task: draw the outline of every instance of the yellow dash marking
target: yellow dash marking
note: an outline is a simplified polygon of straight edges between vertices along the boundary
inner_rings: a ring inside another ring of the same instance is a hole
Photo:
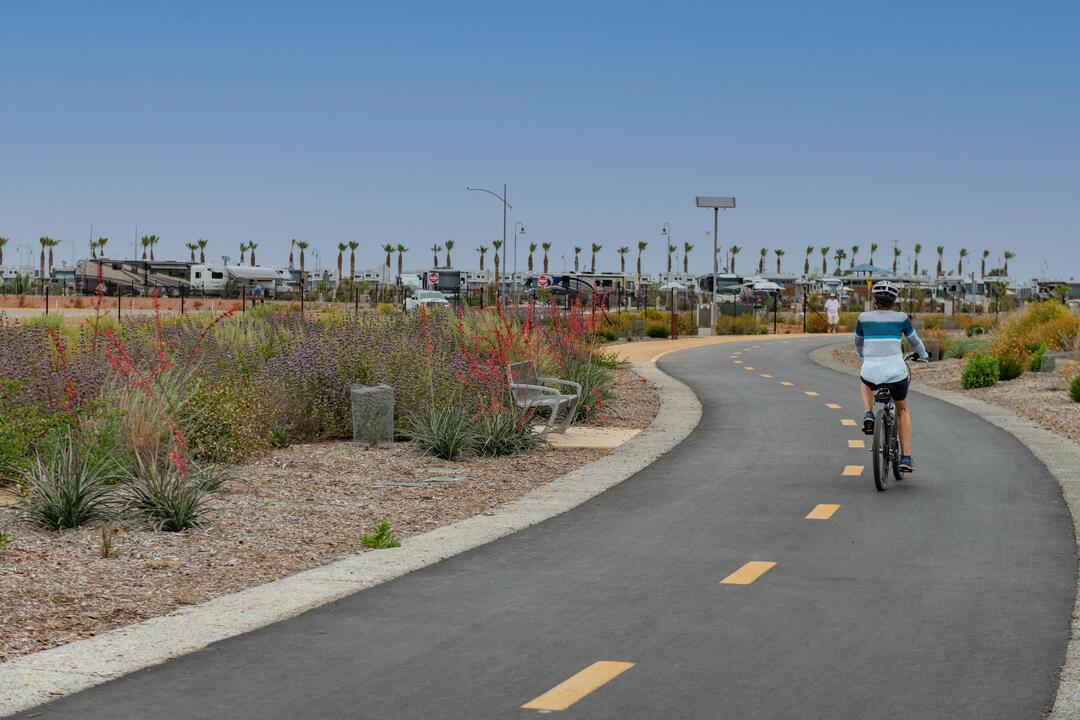
[[[865,444],[864,440],[860,439],[848,439],[848,448],[865,448]]]
[[[742,364],[742,361],[740,360],[734,360],[733,362],[736,364]]]
[[[825,520],[830,519],[833,514],[839,509],[840,505],[836,504],[817,504],[809,514],[805,516],[805,519]]]
[[[543,694],[521,706],[524,709],[555,711],[565,710],[619,675],[634,666],[634,662],[598,661],[565,680]]]
[[[841,409],[842,406],[838,404],[834,403],[825,403],[826,407],[832,409]]]
[[[861,476],[865,467],[861,465],[846,465],[842,473],[843,476]]]
[[[853,419],[845,418],[841,420],[841,424],[845,426],[856,426],[856,421]]]
[[[786,386],[794,386],[794,383],[787,381],[780,381],[780,384]]]
[[[773,376],[769,374],[763,373],[761,375],[762,378],[772,378]]]
[[[819,394],[813,391],[804,391],[804,393],[808,396],[815,397],[819,396],[817,395]]]
[[[751,584],[763,575],[767,571],[776,566],[776,562],[762,561],[752,561],[746,563],[739,569],[729,575],[719,582],[723,584],[747,585]]]
[[[745,370],[752,371],[755,369],[751,366],[744,366],[743,369]]]

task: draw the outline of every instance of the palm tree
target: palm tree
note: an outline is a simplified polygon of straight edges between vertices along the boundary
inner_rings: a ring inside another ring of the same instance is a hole
[[[91,250],[91,259],[96,259],[97,241],[91,238],[88,243]],[[0,258],[2,258],[2,253],[0,253]]]
[[[804,275],[809,275],[810,271],[809,261],[810,257],[814,250],[814,246],[807,246],[806,248],[804,262]]]
[[[552,242],[544,242],[540,244],[543,251],[543,270],[544,274],[548,274],[549,270],[549,266],[548,253],[552,246]]]
[[[46,259],[45,248],[50,246],[53,240],[47,236],[43,236],[38,239],[41,246],[40,259],[40,281],[42,290],[42,294],[44,294],[45,281],[46,277],[45,272],[45,261]]]
[[[667,271],[669,275],[672,271],[672,256],[677,250],[677,246],[668,243],[668,247],[667,251],[668,255],[667,260]]]
[[[538,247],[537,243],[533,242],[529,244],[529,248],[527,260],[527,271],[532,274],[533,271],[533,256],[535,252]]]
[[[859,245],[852,245],[851,248],[851,259],[850,268],[853,270],[855,266],[856,256],[859,250]]]
[[[684,248],[683,246],[684,254],[684,274],[688,274],[688,256],[695,246],[687,242],[684,242]]]
[[[249,243],[249,249],[251,253],[250,258],[250,263],[251,267],[256,267],[256,255],[255,251],[258,245],[258,244],[253,241]]]
[[[442,246],[436,243],[432,247],[431,249],[433,253],[433,267],[438,268],[439,266],[438,253],[442,251]]]
[[[338,250],[337,261],[338,284],[341,285],[343,277],[343,257],[344,251],[348,248],[347,244],[343,242],[339,242],[337,245]]]
[[[205,264],[205,249],[209,242],[205,239],[198,239],[197,243],[200,253],[200,264]],[[290,268],[292,264],[290,257]]]
[[[1004,258],[1004,262],[1003,275],[1007,277],[1008,275],[1008,261],[1016,256],[1013,252],[1007,250],[1003,252]]]
[[[990,254],[990,252],[987,248],[982,251],[981,257],[980,276],[982,277],[986,277],[986,261]]]
[[[760,275],[764,273],[764,265],[766,256],[769,251],[765,248],[760,248],[759,253],[759,261],[758,274]]]
[[[99,251],[99,257],[104,258],[105,256],[104,249],[109,240],[109,237],[101,237],[97,240],[97,244]]]
[[[966,248],[961,248],[959,252],[958,269],[958,274],[962,280],[963,272],[963,264],[966,257],[968,256],[969,252]]]
[[[602,249],[602,245],[596,243],[592,243],[591,246],[592,270],[591,270],[594,275],[597,271],[596,264],[596,254]]]
[[[305,251],[310,245],[307,241],[296,241],[296,245],[300,250],[300,272],[302,276],[305,271]]]
[[[154,254],[154,248],[160,241],[160,237],[155,235],[151,235],[149,244],[150,252],[150,260],[152,263],[155,259]]]
[[[777,274],[781,274],[781,258],[787,253],[781,249],[775,249],[774,253],[776,257],[776,270]]]
[[[583,249],[581,246],[576,246],[573,248],[574,252],[574,272],[577,273],[579,272],[579,256]]]
[[[0,267],[4,266],[3,265],[3,247],[10,241],[9,238],[4,237],[0,237]]]
[[[297,243],[297,239],[293,238],[292,237],[290,246],[289,263],[290,270],[294,265],[294,249]]]
[[[48,263],[49,275],[51,276],[53,272],[54,262],[53,252],[53,248],[58,245],[62,241],[55,239],[51,239],[48,244],[49,251],[48,258]]]
[[[837,270],[836,274],[837,276],[841,275],[842,271],[842,264],[843,260],[847,257],[847,253],[842,249],[838,249],[835,254],[835,258],[837,263]]]
[[[499,267],[500,257],[499,252],[503,244],[501,240],[495,240],[492,244],[494,251],[495,281],[496,288],[500,289],[499,280]]]
[[[148,251],[151,243],[150,236],[143,236],[139,239],[143,249],[142,256],[142,260],[146,261],[148,258]]]
[[[936,246],[937,260],[936,276],[940,278],[943,274],[943,256],[945,248],[942,245]]]
[[[446,261],[445,266],[448,268],[452,267],[451,256],[451,252],[454,245],[454,240],[447,240],[445,245],[446,255]]]
[[[819,248],[822,259],[822,268],[821,275],[827,275],[827,257],[829,252],[831,248],[828,246],[823,246]]]
[[[355,252],[359,246],[359,241],[348,241],[348,245],[350,252],[350,283],[355,283]]]
[[[629,246],[622,246],[617,248],[617,252],[620,258],[620,273],[625,275],[625,256],[630,250]]]
[[[876,243],[870,243],[870,258],[869,263],[872,267],[874,264],[874,255],[880,246]]]
[[[914,247],[914,269],[913,274],[917,276],[919,273],[919,256],[922,251],[923,247],[920,243],[916,243]]]
[[[636,272],[638,285],[640,285],[641,273],[641,264],[642,254],[647,247],[648,243],[644,241],[639,241],[637,244],[637,252]]]
[[[381,249],[386,253],[385,260],[385,265],[388,275],[391,267],[391,256],[394,249],[394,245],[390,244],[384,244]]]
[[[488,247],[484,245],[480,245],[477,251],[480,255],[480,272],[482,273],[485,269],[485,256],[488,251]]]
[[[731,259],[730,264],[730,272],[735,274],[735,265],[736,255],[743,249],[738,246],[732,246],[730,249],[730,255]]]
[[[902,253],[902,250],[898,246],[894,246],[893,251],[894,258],[893,256],[892,272],[895,277],[897,273],[897,269],[898,259]]]
[[[185,248],[189,249],[190,255],[190,259],[191,263],[195,264],[195,251],[198,247],[197,243],[192,243],[188,242],[190,243],[185,243]],[[91,247],[96,249],[96,243],[91,242]]]
[[[245,258],[247,250],[247,243],[245,242],[240,244],[240,253],[238,265],[243,265]]]
[[[408,252],[408,248],[404,244],[398,243],[396,249],[398,254],[397,261],[397,273],[399,277],[403,275],[403,257],[404,253]]]

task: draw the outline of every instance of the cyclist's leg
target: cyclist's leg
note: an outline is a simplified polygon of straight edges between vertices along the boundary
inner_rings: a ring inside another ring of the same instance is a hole
[[[859,382],[860,394],[864,408],[864,413],[872,412],[875,400],[875,396],[873,391],[860,377]]]
[[[910,456],[911,452],[912,428],[910,414],[908,410],[908,402],[906,398],[903,400],[895,401],[901,449],[901,455]]]

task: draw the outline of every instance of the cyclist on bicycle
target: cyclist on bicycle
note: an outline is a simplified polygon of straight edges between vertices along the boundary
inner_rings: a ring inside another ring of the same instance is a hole
[[[925,360],[929,355],[906,313],[892,310],[899,296],[899,288],[890,281],[879,281],[872,286],[874,310],[861,313],[855,329],[855,351],[863,360],[860,376],[860,392],[864,407],[863,432],[870,436],[874,431],[875,419],[873,411],[875,392],[880,388],[888,388],[895,403],[901,447],[900,472],[912,473],[914,469],[911,453],[911,440],[912,430],[907,398],[910,378],[902,349],[902,339],[906,338],[914,352]]]

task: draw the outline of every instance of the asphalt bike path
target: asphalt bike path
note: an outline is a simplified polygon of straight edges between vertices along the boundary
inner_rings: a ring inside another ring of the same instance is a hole
[[[869,442],[860,432],[861,414],[854,378],[812,364],[806,352],[832,338],[702,346],[662,358],[660,368],[690,385],[703,403],[702,423],[682,444],[634,477],[560,517],[311,612],[20,714],[49,719],[341,718],[430,719],[527,718],[553,711],[569,718],[888,718],[1036,719],[1051,706],[1067,641],[1075,585],[1072,525],[1057,484],[1041,464],[1013,437],[955,406],[912,393],[917,473],[879,494],[873,487]]]

